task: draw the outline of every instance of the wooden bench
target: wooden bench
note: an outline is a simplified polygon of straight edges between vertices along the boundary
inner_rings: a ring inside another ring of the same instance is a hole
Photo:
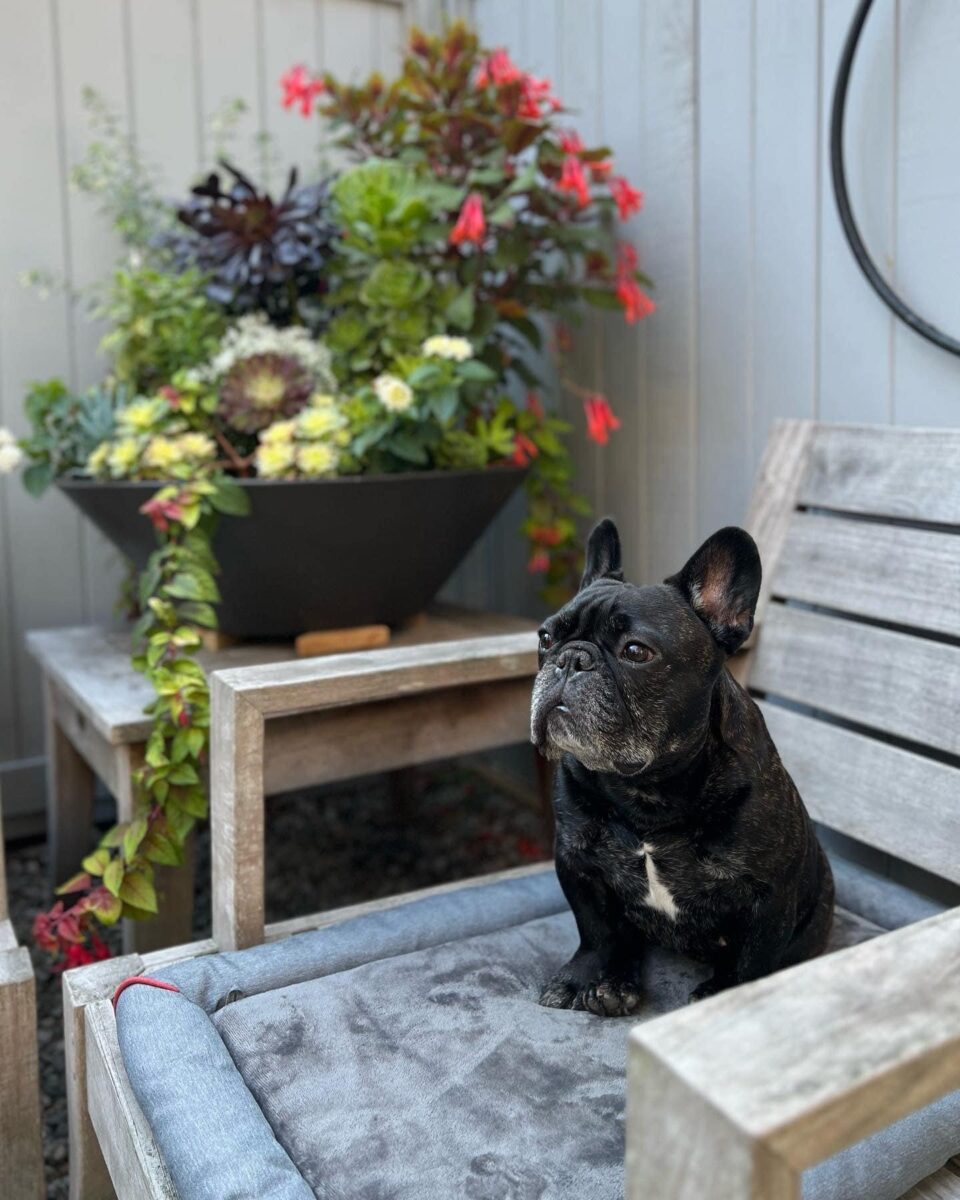
[[[735,666],[757,692],[789,767],[815,816],[831,828],[939,878],[944,888],[960,883],[957,717],[960,698],[960,574],[960,433],[787,424],[777,427],[767,452],[750,519],[767,566],[762,619],[755,645]],[[627,1197],[673,1200],[798,1200],[800,1171],[960,1086],[960,906],[939,916],[648,1022],[631,1034],[627,1136]],[[124,1073],[109,996],[121,977],[208,953],[329,925],[406,899],[397,898],[264,928],[262,922],[263,751],[272,723],[311,712],[331,721],[330,736],[356,703],[402,705],[441,693],[431,710],[436,720],[465,682],[482,682],[504,697],[503,741],[526,737],[525,699],[535,667],[535,639],[519,634],[481,652],[465,646],[371,653],[343,661],[226,672],[214,682],[213,801],[215,940],[83,968],[65,976],[65,1016],[71,1075],[71,1194],[76,1198],[109,1195],[110,1179],[124,1198],[173,1196],[171,1182]],[[960,1200],[960,1174],[945,1164],[909,1200]]]
[[[45,1194],[41,1131],[35,980],[28,950],[18,945],[8,914],[2,817],[0,813],[0,1192],[5,1200],[40,1200]]]

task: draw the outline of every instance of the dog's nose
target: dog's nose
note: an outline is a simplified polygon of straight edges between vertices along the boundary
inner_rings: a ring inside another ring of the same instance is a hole
[[[594,649],[586,643],[574,643],[564,647],[557,659],[557,667],[559,671],[583,672],[593,670],[598,663]]]

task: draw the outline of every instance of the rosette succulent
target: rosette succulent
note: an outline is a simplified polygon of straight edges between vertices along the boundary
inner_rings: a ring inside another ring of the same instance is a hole
[[[315,376],[295,357],[272,353],[261,353],[237,361],[221,381],[217,414],[226,425],[243,433],[255,433],[281,418],[294,416],[306,405],[315,387]]]
[[[252,180],[224,159],[219,163],[233,180],[225,185],[215,171],[192,190],[191,199],[177,210],[178,220],[189,232],[174,231],[162,240],[178,269],[197,268],[207,277],[206,295],[232,312],[266,311],[274,322],[284,323],[297,317],[309,319],[310,300],[324,291],[323,277],[332,230],[326,219],[327,182],[298,186],[296,168],[290,171],[287,186],[280,200],[274,200],[268,192],[259,190]]]

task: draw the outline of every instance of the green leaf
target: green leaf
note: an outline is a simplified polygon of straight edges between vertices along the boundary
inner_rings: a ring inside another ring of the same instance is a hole
[[[451,324],[463,330],[469,330],[473,323],[475,310],[475,291],[473,285],[463,289],[455,299],[447,306],[446,317]]]
[[[85,857],[82,861],[81,865],[83,870],[94,876],[102,876],[104,872],[111,860],[110,850],[105,847],[101,847]]]
[[[55,476],[55,469],[52,463],[45,462],[32,464],[23,471],[22,480],[24,487],[31,496],[38,497],[50,486]]]
[[[581,289],[582,298],[595,307],[610,310],[616,310],[622,307],[614,291],[591,287]]]
[[[459,406],[459,393],[455,387],[446,387],[431,394],[429,401],[430,408],[437,420],[444,426],[453,420]]]
[[[145,839],[142,848],[143,855],[149,862],[161,865],[180,866],[183,862],[183,854],[181,850],[171,838],[164,834],[154,831]]]
[[[195,727],[187,729],[184,736],[190,753],[194,758],[198,757],[202,751],[206,743],[206,736],[203,730]]]
[[[178,797],[177,804],[188,816],[200,819],[205,819],[208,812],[208,806],[207,799],[202,787],[197,787],[185,792]]]
[[[165,590],[167,594],[176,598],[191,601],[219,602],[220,597],[219,592],[211,574],[203,569],[196,569],[192,573],[184,572],[178,572],[170,583],[166,585]]]
[[[178,606],[178,612],[181,618],[194,624],[213,629],[217,628],[218,623],[216,611],[210,604],[198,601],[189,601]]]
[[[114,858],[109,864],[104,874],[103,881],[109,892],[115,896],[119,896],[124,882],[124,875],[123,864],[119,858]]]
[[[128,863],[135,858],[139,849],[140,845],[147,833],[148,825],[146,818],[141,817],[132,822],[124,835],[123,844],[123,856]]]
[[[167,776],[169,783],[180,786],[186,786],[197,784],[199,780],[196,770],[190,763],[182,762],[171,769]]]
[[[433,363],[424,363],[415,368],[407,377],[406,381],[412,388],[423,388],[442,378],[443,372],[439,366]]]
[[[398,431],[389,441],[389,449],[400,458],[418,465],[426,465],[429,461],[427,453],[422,444],[415,437]]]
[[[152,882],[141,872],[130,872],[125,878],[118,894],[125,905],[131,905],[142,911],[155,914],[158,910],[156,893]]]
[[[210,504],[218,511],[225,514],[238,516],[247,515],[250,511],[250,501],[247,492],[234,480],[227,476],[220,476],[215,480],[216,490],[210,497]]]
[[[480,361],[475,359],[466,361],[459,365],[458,371],[462,378],[476,382],[492,382],[497,379],[497,373],[488,366]]]

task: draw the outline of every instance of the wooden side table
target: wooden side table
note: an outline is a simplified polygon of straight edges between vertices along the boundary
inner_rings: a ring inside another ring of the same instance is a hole
[[[91,850],[94,789],[98,776],[117,801],[118,820],[130,820],[133,810],[132,774],[143,761],[144,744],[152,726],[143,712],[154,696],[148,682],[131,667],[129,635],[96,627],[78,627],[28,632],[27,646],[43,672],[47,738],[47,829],[52,880],[59,883],[78,870],[81,858]],[[295,720],[279,722],[270,757],[264,764],[264,790],[269,795],[361,775],[347,730],[338,750],[319,764],[306,750],[311,734],[308,723]],[[124,951],[140,953],[191,940],[193,900],[192,861],[181,868],[157,868],[156,886],[164,897],[161,915],[153,921],[125,921]],[[393,634],[390,646],[408,646],[530,631],[536,626],[527,619],[438,605]],[[204,651],[198,657],[207,675],[214,671],[295,660],[292,643],[241,644],[214,652]],[[422,747],[409,763],[428,759]],[[477,713],[477,720],[489,719],[487,714]],[[402,757],[391,766],[405,766]]]

